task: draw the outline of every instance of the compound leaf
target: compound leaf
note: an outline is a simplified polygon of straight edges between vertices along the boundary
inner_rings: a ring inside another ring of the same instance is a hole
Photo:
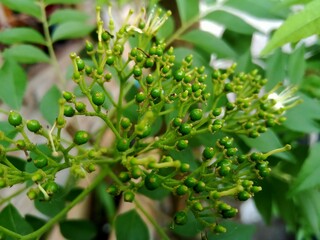
[[[14,45],[4,51],[4,56],[7,57],[13,58],[15,60],[20,63],[25,63],[29,64],[41,62],[48,62],[51,60],[50,59],[47,54],[46,55],[43,51],[36,47],[31,45],[23,44],[19,44],[21,45]]]
[[[316,0],[306,5],[306,6],[303,10],[289,17],[280,27],[274,34],[271,39],[261,53],[263,55],[270,53],[273,49],[277,48],[287,43],[293,43],[297,42],[302,39],[310,36],[314,34],[318,34],[320,32],[319,28],[320,20],[320,14],[318,10],[320,7],[320,1]]]
[[[26,88],[27,77],[25,72],[17,62],[11,58],[6,58],[4,63],[0,71],[0,99],[13,109],[19,110],[21,108],[22,102]]]
[[[83,22],[73,21],[69,22],[66,22],[59,25],[58,25],[53,34],[52,37],[53,42],[55,42],[59,40],[71,39],[80,38],[88,35],[94,28],[94,26],[84,24]]]
[[[1,32],[0,33],[0,42],[1,42],[5,44],[11,44],[25,42],[41,44],[45,45],[47,43],[46,42],[42,35],[34,29],[25,27],[20,27],[18,28],[12,28],[6,29]]]
[[[150,238],[148,229],[146,225],[139,215],[136,211],[137,210],[131,210],[122,214],[118,215],[115,221],[116,239],[121,240],[149,240]],[[125,227],[125,232],[124,229],[124,225]]]

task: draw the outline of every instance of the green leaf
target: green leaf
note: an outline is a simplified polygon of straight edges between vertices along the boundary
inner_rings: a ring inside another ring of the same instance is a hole
[[[38,5],[36,0],[0,0],[0,4],[1,3],[10,9],[14,11],[21,12],[39,19],[41,19],[41,11],[39,6]]]
[[[272,181],[272,185],[270,186],[274,194],[273,195],[273,201],[276,208],[276,211],[286,223],[286,224],[290,229],[290,227],[295,228],[296,223],[298,219],[297,220],[297,216],[296,212],[292,211],[296,206],[293,200],[294,199],[287,197],[290,185],[286,182],[284,182],[274,178],[270,180]]]
[[[316,122],[320,120],[320,107],[319,109],[320,104],[319,100],[310,98],[306,95],[300,93],[299,96],[303,101],[302,103],[289,110],[285,113],[286,118],[288,119],[284,122],[284,126],[293,131],[298,132],[312,133],[320,131],[320,126],[318,122]]]
[[[1,32],[0,33],[0,42],[6,44],[11,44],[25,42],[41,44],[45,45],[47,43],[46,42],[42,35],[37,31],[31,28],[24,27],[20,27],[18,28],[12,28],[6,29]]]
[[[199,0],[187,0],[189,1],[181,0],[176,0],[181,21],[182,24],[184,24],[188,22],[193,18],[195,18],[198,14],[199,16]]]
[[[61,96],[61,93],[57,86],[53,85],[46,93],[40,102],[40,110],[43,116],[52,126],[58,116],[59,111],[59,107],[58,103]]]
[[[27,214],[25,217],[26,221],[33,227],[34,230],[40,229],[39,228],[46,224],[47,220],[43,219],[33,215]]]
[[[59,223],[61,233],[66,239],[73,240],[87,240],[94,239],[97,234],[97,230],[96,227],[91,221],[87,220],[66,220]]]
[[[319,28],[320,20],[320,14],[318,10],[320,7],[320,1],[316,0],[306,5],[306,6],[303,10],[289,17],[277,30],[274,34],[271,39],[263,50],[262,49],[261,55],[265,55],[271,52],[272,50],[290,42],[293,43],[297,42],[302,39],[310,36],[314,34],[318,34],[320,32]]]
[[[291,83],[296,85],[301,84],[302,80],[303,82],[303,78],[306,68],[306,62],[304,56],[305,52],[305,48],[304,45],[303,45],[298,48],[289,56],[288,67],[288,76],[290,80]]]
[[[311,146],[309,156],[308,156],[303,164],[301,169],[292,187],[292,193],[296,194],[304,190],[313,189],[317,188],[320,184],[320,177],[319,179],[320,172],[319,155],[320,147],[320,143],[318,143]]]
[[[273,197],[273,190],[271,186],[270,185],[270,181],[268,181],[268,179],[265,180],[258,184],[262,187],[262,191],[256,193],[254,197],[255,203],[256,206],[262,216],[264,220],[267,224],[270,224],[271,220],[273,203],[272,199]]]
[[[266,85],[266,89],[268,90],[272,89],[275,85],[281,82],[283,82],[286,76],[286,65],[287,55],[286,55],[279,49],[271,56],[267,59],[266,74],[268,81]]]
[[[0,99],[13,109],[19,110],[21,108],[22,102],[26,88],[27,76],[23,69],[11,58],[7,58],[4,63],[0,71]]]
[[[116,237],[117,240],[149,240],[150,238],[148,229],[146,225],[139,215],[136,211],[137,210],[131,210],[119,215],[118,215],[115,221],[115,225]]]
[[[29,63],[29,64],[41,62],[48,62],[51,60],[50,59],[47,54],[46,54],[41,50],[38,48],[34,46],[25,44],[20,44],[22,45],[14,45],[9,48],[6,49],[3,53],[4,57],[6,58],[8,57],[13,59],[20,63]]]
[[[305,4],[310,2],[314,0],[284,0],[280,2],[279,5],[281,7],[287,7],[292,5],[301,4]]]
[[[316,74],[308,74],[308,76],[304,78],[302,84],[300,85],[300,89],[303,93],[304,92],[311,97],[315,97],[319,99],[320,99],[320,76]],[[310,71],[310,69],[307,70]]]
[[[209,14],[205,16],[204,20],[207,20],[222,24],[223,25],[228,29],[238,33],[250,35],[257,31],[256,29],[241,18],[230,13],[223,11],[214,11]]]
[[[181,47],[179,48],[175,48],[174,51],[175,57],[176,55],[175,62],[175,66],[181,64],[182,61],[186,56],[191,55],[193,56],[193,65],[196,66],[202,66],[202,65],[206,66],[208,63],[208,61],[201,55],[196,51],[195,50]]]
[[[55,11],[50,15],[49,24],[50,25],[58,24],[66,22],[74,21],[81,22],[87,22],[85,21],[89,19],[89,16],[83,12],[79,11],[80,10],[68,9],[60,9]]]
[[[311,229],[310,231],[309,229],[309,234],[315,236],[315,240],[320,238],[320,200],[319,202],[320,197],[320,193],[318,189],[309,189],[308,191],[304,191],[299,194],[298,193],[295,197],[295,201],[296,201],[302,216],[300,216],[300,225],[304,225],[304,229],[306,229],[305,225],[308,225]]]
[[[226,221],[221,224],[225,227],[226,227],[227,231],[226,233],[218,234],[214,234],[216,233],[209,232],[208,236],[208,240],[244,240],[253,239],[253,236],[257,228],[253,225],[240,224],[240,223],[230,221]]]
[[[22,235],[25,235],[32,232],[33,230],[29,223],[22,217],[18,211],[12,204],[9,204],[1,211],[0,216],[0,226],[4,227],[12,231]]]
[[[196,239],[190,237],[194,237],[204,228],[201,224],[195,217],[193,213],[189,210],[187,213],[187,218],[188,220],[186,224],[184,225],[175,225],[173,231],[174,233],[179,235],[183,237],[179,239],[191,238],[192,239]]]
[[[137,191],[142,194],[146,196],[151,199],[158,200],[164,199],[166,197],[170,194],[170,191],[162,187],[160,187],[154,190],[149,190],[144,186],[143,186]],[[166,170],[168,170],[167,168]]]
[[[222,58],[227,57],[231,58],[235,57],[236,54],[232,48],[226,43],[221,39],[208,32],[200,30],[193,30],[181,36],[181,39],[189,42],[193,44],[198,48],[203,51],[209,54],[216,54],[217,56]]]
[[[66,203],[64,200],[65,191],[63,190],[61,186],[59,186],[59,189],[53,196],[49,201],[37,200],[34,201],[34,206],[35,204],[36,209],[42,213],[47,216],[52,217],[56,216],[59,212],[63,210],[66,204]]]
[[[107,187],[107,185],[103,182],[101,182],[96,189],[96,194],[99,201],[102,206],[106,216],[107,216],[109,221],[112,222],[116,213],[116,208],[114,198],[106,191]]]
[[[244,141],[244,142],[252,148],[256,149],[263,152],[268,152],[277,148],[280,148],[284,146],[280,141],[278,137],[272,130],[268,130],[268,131],[262,134],[259,138],[253,139],[243,135],[238,136]],[[273,155],[283,159],[294,163],[295,159],[293,155],[289,152],[281,152]]]
[[[0,131],[2,131],[5,135],[7,137],[11,139],[12,139],[16,136],[18,132],[16,128],[11,125],[6,121],[1,121],[0,124]],[[6,148],[12,143],[2,140],[0,141],[0,145],[1,145]]]
[[[55,42],[59,40],[71,39],[80,38],[86,36],[92,31],[93,31],[95,27],[90,25],[87,25],[82,22],[74,21],[70,22],[66,22],[59,25],[57,27],[53,33],[52,38],[53,42]]]
[[[287,9],[280,9],[276,7],[273,0],[265,0],[261,1],[253,0],[229,0],[224,4],[226,5],[249,14],[250,15],[260,18],[267,18],[274,19],[285,18],[289,12],[289,10]]]
[[[236,71],[237,73],[244,72],[249,72],[255,69],[256,68],[254,64],[252,62],[252,57],[250,49],[237,58],[237,62]]]
[[[44,1],[46,5],[57,4],[78,4],[82,2],[84,0],[44,0]]]
[[[6,158],[7,156],[8,161],[12,164],[18,169],[21,171],[25,171],[26,164],[27,164],[26,160],[19,158],[19,157],[7,155]]]

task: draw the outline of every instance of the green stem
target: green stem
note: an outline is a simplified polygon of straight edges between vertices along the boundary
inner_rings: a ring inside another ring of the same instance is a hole
[[[119,93],[118,102],[117,106],[118,104],[117,113],[117,130],[121,129],[120,128],[120,120],[122,115],[123,107],[122,109],[123,98],[124,86],[124,82],[121,78],[120,80],[120,84]]]
[[[10,235],[23,240],[32,239],[33,239],[37,238],[46,232],[57,222],[61,219],[76,205],[80,202],[98,185],[111,170],[106,166],[104,166],[99,174],[89,186],[80,194],[68,205],[60,212],[54,217],[51,219],[43,226],[34,232],[26,235],[24,236],[11,232],[11,231],[0,226],[0,230]]]
[[[46,45],[48,49],[49,54],[51,59],[51,63],[55,69],[55,73],[56,73],[62,87],[65,83],[65,80],[61,73],[61,72],[57,59],[53,46],[53,42],[50,35],[49,29],[49,25],[47,19],[46,10],[45,12],[46,5],[44,1],[45,0],[40,0],[39,3],[39,4],[41,11],[41,20],[43,27],[44,34],[46,41]]]
[[[3,228],[0,224],[0,233],[3,233],[9,236],[13,237],[17,239],[21,239],[23,236],[8,229],[4,227]]]
[[[135,200],[134,202],[136,206],[145,216],[155,228],[158,233],[161,237],[162,240],[168,240],[170,239],[164,231],[162,227],[160,226],[159,225],[155,220],[142,206],[139,202]]]

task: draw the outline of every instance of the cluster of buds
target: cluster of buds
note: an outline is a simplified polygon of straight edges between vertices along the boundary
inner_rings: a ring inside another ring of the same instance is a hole
[[[60,101],[60,110],[54,127],[49,131],[44,130],[35,120],[24,121],[18,113],[10,112],[8,122],[16,128],[23,138],[19,144],[1,133],[1,139],[17,146],[13,148],[1,148],[0,177],[0,187],[8,186],[31,179],[38,185],[30,190],[27,195],[32,199],[39,197],[48,200],[58,187],[54,185],[55,173],[69,167],[73,176],[82,177],[95,170],[95,165],[111,167],[116,174],[110,176],[114,182],[106,190],[113,195],[123,195],[125,201],[130,202],[134,201],[135,193],[144,189],[151,192],[162,187],[176,196],[185,196],[185,209],[176,213],[173,219],[178,226],[187,223],[187,212],[191,211],[198,220],[207,228],[217,233],[226,231],[219,223],[220,219],[234,217],[239,210],[224,202],[225,196],[232,196],[241,201],[245,201],[262,189],[256,182],[270,174],[267,158],[272,154],[289,150],[290,145],[265,153],[255,152],[243,153],[228,134],[244,134],[254,139],[272,127],[285,121],[284,112],[300,102],[295,98],[291,98],[295,90],[291,87],[278,95],[275,88],[267,94],[262,91],[266,81],[255,71],[248,73],[235,73],[236,64],[225,70],[215,70],[193,65],[193,55],[186,56],[180,63],[176,61],[173,47],[168,46],[161,40],[153,41],[158,30],[169,16],[171,12],[163,13],[159,10],[153,10],[149,17],[145,17],[144,10],[130,23],[133,12],[130,11],[123,25],[117,32],[110,14],[108,29],[104,29],[98,8],[97,21],[97,45],[87,41],[85,48],[89,59],[83,59],[73,52],[70,56],[74,67],[73,80],[78,86],[82,94],[78,95],[71,92],[64,92]],[[98,133],[89,135],[86,131],[80,130],[75,133],[72,142],[62,141],[61,134],[70,117],[79,116],[100,119],[103,125]],[[11,151],[20,151],[35,153],[44,161],[30,159],[38,169],[33,174],[16,169],[6,157]],[[47,139],[50,155],[31,142],[24,130],[25,125],[30,131]],[[176,152],[183,152],[190,148],[202,149],[202,153],[194,156],[192,164],[174,157]],[[115,139],[114,144],[108,148],[101,146],[101,137],[107,129],[113,132]],[[198,142],[192,143],[200,134],[212,139],[208,146],[201,146]],[[111,91],[110,81],[118,82],[119,88]],[[134,39],[134,46],[126,52],[129,39]],[[7,183],[10,175],[15,175],[15,182]],[[208,220],[208,214],[212,219]]]

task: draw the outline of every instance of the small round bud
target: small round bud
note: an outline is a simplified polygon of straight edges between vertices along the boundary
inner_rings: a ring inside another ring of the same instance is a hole
[[[246,201],[247,200],[250,198],[251,198],[250,192],[249,194],[247,191],[242,191],[240,192],[239,192],[237,196],[238,200],[242,201]]]
[[[192,126],[190,124],[186,123],[182,123],[179,128],[179,131],[182,135],[186,135],[190,133],[192,129]]]
[[[64,99],[68,102],[70,102],[73,98],[74,97],[72,93],[70,92],[68,92],[64,91],[63,94],[62,93]]]
[[[78,71],[82,71],[85,67],[85,64],[83,60],[79,58],[79,59],[76,60],[76,64],[78,69]]]
[[[22,124],[22,117],[19,113],[14,111],[10,111],[8,118],[8,120],[9,124],[15,127],[16,127]]]
[[[95,105],[99,106],[103,105],[103,104],[105,101],[105,94],[103,92],[97,91],[93,93],[92,94],[92,101]]]
[[[89,140],[89,136],[88,132],[80,130],[81,131],[77,131],[74,136],[73,141],[75,144],[80,145],[87,143]]]
[[[39,158],[37,158],[33,160],[34,165],[38,168],[41,169],[47,166],[48,165],[48,161],[47,158],[43,157]]]
[[[121,182],[125,183],[129,181],[130,179],[129,173],[127,172],[123,172],[125,171],[121,172],[120,172],[118,176]]]
[[[75,109],[80,113],[85,112],[86,109],[86,105],[82,102],[76,102],[75,105]]]
[[[198,182],[196,178],[192,177],[188,177],[184,180],[184,184],[188,187],[191,188],[195,186],[196,186],[196,185]]]
[[[210,147],[206,147],[203,152],[202,154],[203,158],[207,160],[208,159],[214,158],[213,157],[215,154],[214,148]]]
[[[27,122],[27,126],[28,130],[35,133],[39,131],[40,130],[42,126],[40,125],[39,121],[35,120],[28,120]]]
[[[135,197],[134,193],[130,191],[126,191],[125,193],[124,191],[124,201],[127,202],[133,202],[133,201]]]
[[[174,217],[174,220],[175,224],[180,225],[185,225],[187,223],[188,219],[187,215],[184,211],[180,211],[176,213]]]
[[[130,119],[125,117],[121,119],[120,124],[123,129],[127,129],[132,125]]]
[[[143,171],[137,166],[133,166],[131,172],[131,174],[132,178],[137,179],[141,177],[143,175]]]
[[[64,105],[64,116],[69,117],[70,117],[74,116],[75,112],[75,111],[72,106],[68,105]]]
[[[202,181],[198,181],[198,182],[193,188],[195,192],[199,193],[204,191],[206,187],[206,184]]]
[[[124,138],[122,138],[118,140],[116,146],[116,147],[119,152],[123,152],[129,149],[129,140]]]
[[[193,109],[190,113],[190,117],[191,121],[197,121],[201,119],[203,115],[203,113],[202,109]]]
[[[182,139],[178,141],[176,145],[176,148],[180,151],[181,151],[187,148],[188,146],[188,140],[184,140]]]
[[[158,175],[151,173],[147,175],[144,182],[145,183],[145,187],[149,190],[154,190],[161,186],[161,181],[159,177],[158,176]]]
[[[186,163],[182,163],[180,167],[180,171],[183,173],[188,172],[190,169],[190,165]]]
[[[142,92],[140,92],[136,94],[135,99],[137,103],[141,103],[142,102],[146,99],[146,95]]]
[[[176,189],[175,191],[178,196],[181,196],[186,194],[189,190],[189,188],[185,185],[179,185]]]
[[[178,69],[180,70],[175,71],[173,77],[174,75],[174,79],[178,82],[182,81],[185,76],[185,74],[183,70],[182,69]]]

